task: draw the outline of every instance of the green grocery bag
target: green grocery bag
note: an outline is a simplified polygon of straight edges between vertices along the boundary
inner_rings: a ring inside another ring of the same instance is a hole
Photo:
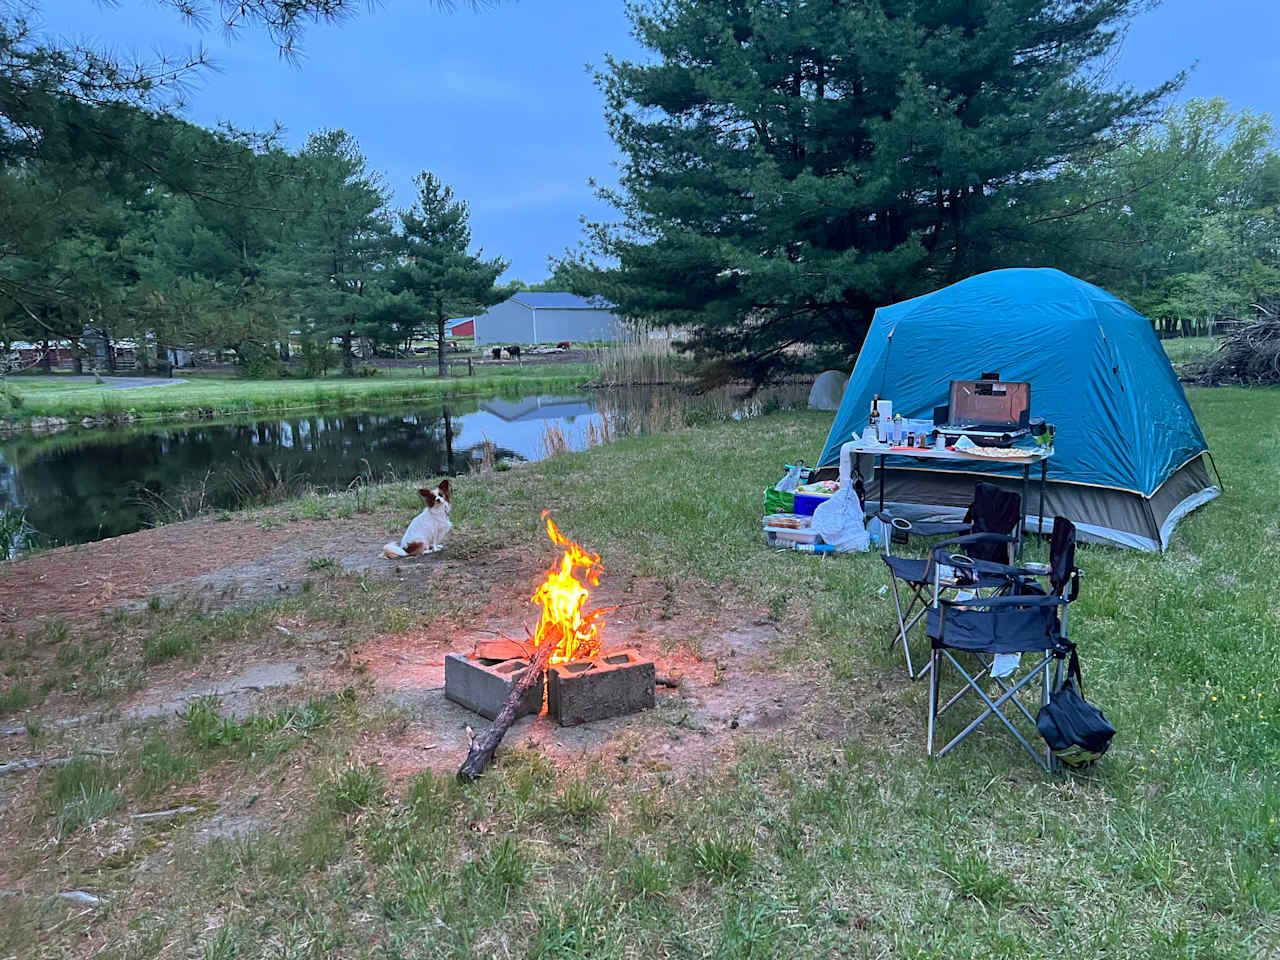
[[[771,486],[764,490],[764,516],[780,513],[795,513],[795,494],[790,492],[782,492]]]

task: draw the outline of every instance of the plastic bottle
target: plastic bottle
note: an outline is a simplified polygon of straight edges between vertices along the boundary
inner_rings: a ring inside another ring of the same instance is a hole
[[[820,554],[831,553],[835,553],[835,546],[827,544],[812,544],[794,543],[791,548],[797,551]]]

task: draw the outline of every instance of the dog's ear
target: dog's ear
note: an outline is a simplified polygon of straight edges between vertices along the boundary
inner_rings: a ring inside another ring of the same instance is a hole
[[[439,493],[442,499],[451,504],[451,495],[450,480],[446,477],[438,486]]]
[[[434,491],[428,488],[420,488],[418,491],[420,495],[426,503],[428,507],[433,506],[437,499]]]

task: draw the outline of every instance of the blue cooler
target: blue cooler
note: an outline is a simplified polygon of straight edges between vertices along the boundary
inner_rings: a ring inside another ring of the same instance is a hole
[[[818,506],[826,502],[830,497],[830,495],[821,495],[807,494],[795,493],[794,513],[798,515],[812,515]]]

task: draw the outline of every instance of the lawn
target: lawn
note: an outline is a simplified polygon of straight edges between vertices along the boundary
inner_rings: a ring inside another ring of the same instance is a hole
[[[1214,350],[1221,344],[1222,338],[1214,336],[1186,337],[1164,339],[1161,342],[1171,362],[1180,364],[1198,360]]]
[[[578,957],[1271,957],[1280,952],[1280,632],[1277,492],[1280,476],[1280,390],[1190,390],[1190,397],[1226,482],[1226,495],[1184,519],[1163,556],[1085,546],[1077,559],[1086,574],[1071,626],[1082,652],[1086,691],[1120,730],[1111,752],[1089,772],[1044,774],[995,731],[933,761],[923,756],[924,686],[907,682],[886,643],[893,621],[881,561],[872,554],[827,558],[765,549],[758,526],[759,491],[786,461],[819,450],[831,415],[790,412],[639,438],[457,483],[453,554],[468,564],[542,541],[536,511],[550,506],[562,528],[603,555],[610,576],[663,582],[675,611],[698,604],[713,619],[755,617],[781,638],[762,658],[774,677],[810,691],[787,720],[685,766],[643,753],[625,733],[565,764],[517,738],[479,783],[460,788],[446,772],[395,777],[373,763],[367,744],[387,729],[412,730],[414,711],[391,707],[359,683],[235,718],[206,702],[170,722],[125,731],[117,742],[60,770],[0,781],[10,813],[2,886],[44,890],[91,889],[109,902],[98,906],[16,897],[0,922],[0,957],[448,957],[473,956]],[[8,638],[3,666],[14,677],[33,650],[56,649],[62,672],[107,643],[138,644],[141,673],[247,641],[270,651],[318,624],[331,645],[402,634],[408,656],[424,624],[462,621],[480,602],[438,576],[423,576],[392,608],[385,583],[336,571],[324,557],[315,589],[256,609],[194,614],[160,603],[83,628],[45,624],[37,636]],[[263,824],[249,836],[196,843],[217,783]],[[126,809],[192,806],[166,829],[122,828]],[[43,725],[34,699],[14,687],[7,696],[50,752],[67,736]],[[393,530],[413,500],[407,486],[379,490],[371,505]],[[705,737],[675,710],[649,717],[675,745]],[[287,522],[287,507],[258,513],[264,524]]]
[[[152,420],[271,413],[300,408],[349,407],[364,404],[455,394],[561,390],[571,389],[588,380],[594,368],[591,364],[530,365],[489,371],[481,367],[476,376],[439,379],[434,376],[413,375],[354,378],[335,376],[310,380],[295,379],[264,381],[195,376],[175,385],[157,384],[118,390],[91,382],[69,382],[59,375],[10,377],[9,392],[18,398],[0,418],[20,422],[35,417],[59,417],[74,421],[91,418],[114,423],[132,419]]]

